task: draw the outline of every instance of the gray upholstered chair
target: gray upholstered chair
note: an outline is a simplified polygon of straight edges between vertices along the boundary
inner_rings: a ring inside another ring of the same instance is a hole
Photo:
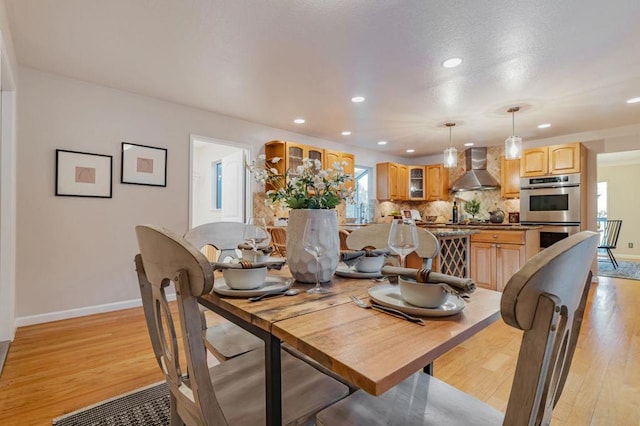
[[[243,242],[244,231],[248,225],[237,222],[216,222],[202,225],[192,228],[183,237],[196,248],[201,250],[206,246],[213,246],[220,252],[219,259],[223,260],[227,257],[238,258],[236,250],[238,245]],[[221,320],[222,322],[207,328],[205,344],[218,360],[225,361],[244,353],[263,347],[263,341],[227,320]]]
[[[265,374],[264,351],[251,351],[208,369],[203,335],[204,328],[196,298],[211,291],[214,280],[212,266],[202,253],[189,244],[184,238],[167,230],[153,226],[137,226],[136,231],[140,253],[136,258],[144,310],[155,356],[165,376],[170,392],[172,425],[256,425],[265,423]],[[345,396],[348,391],[346,386],[316,370],[308,364],[282,351],[282,390],[283,424],[297,425],[312,421],[316,412]],[[171,283],[175,284],[179,318],[174,318],[165,294]],[[181,332],[184,357],[179,352],[178,326]]]
[[[465,425],[548,425],[551,419],[552,411],[562,392],[570,367],[584,313],[591,280],[590,268],[596,253],[598,234],[586,231],[562,240],[531,258],[509,281],[502,296],[501,313],[506,323],[524,332],[508,406],[504,414],[492,407],[427,374],[417,373],[379,397],[359,391],[319,413],[317,417],[317,425]]]

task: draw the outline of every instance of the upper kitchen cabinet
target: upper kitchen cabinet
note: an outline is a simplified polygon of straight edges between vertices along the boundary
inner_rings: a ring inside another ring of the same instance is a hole
[[[318,160],[323,164],[324,156],[324,149],[314,147],[287,141],[270,141],[265,144],[265,153],[267,160],[276,157],[283,159],[273,166],[282,174],[287,169],[291,174],[295,174],[297,166],[301,166],[303,158],[308,158],[312,160]]]
[[[350,181],[345,183],[345,188],[355,188],[355,156],[352,154],[341,152],[329,150],[324,150],[324,159],[323,164],[325,169],[328,168],[333,168],[334,163],[338,163],[344,167],[344,173],[351,175],[353,179]]]
[[[520,198],[520,159],[508,160],[501,156],[501,196],[504,198]]]
[[[408,166],[409,180],[409,191],[408,200],[426,200],[425,187],[426,179],[425,168],[424,166]]]
[[[449,170],[442,164],[437,164],[435,165],[429,165],[425,166],[427,182],[427,192],[426,201],[448,200],[449,196]]]
[[[404,167],[404,174],[406,177],[406,167],[395,163],[386,162],[388,163],[380,163],[376,164],[376,198],[379,200],[400,200],[401,191],[400,186],[408,186],[407,181],[401,184],[399,168]],[[404,191],[406,195],[406,188]]]
[[[545,147],[535,148],[524,150],[520,164],[520,177],[532,177],[550,175],[556,175],[577,173],[581,173],[581,165],[584,155],[582,143],[571,143]]]

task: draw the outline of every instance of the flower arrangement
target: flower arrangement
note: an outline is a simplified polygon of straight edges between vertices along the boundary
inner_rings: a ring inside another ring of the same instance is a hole
[[[346,162],[341,164],[336,161],[329,169],[321,170],[321,161],[304,158],[301,165],[296,167],[295,172],[287,170],[282,173],[275,166],[283,159],[276,157],[267,160],[265,155],[261,155],[248,166],[258,183],[269,185],[272,189],[266,191],[267,203],[287,207],[293,209],[332,209],[339,205],[343,200],[351,200],[354,190],[344,188],[344,182],[352,180],[352,175],[343,173]]]

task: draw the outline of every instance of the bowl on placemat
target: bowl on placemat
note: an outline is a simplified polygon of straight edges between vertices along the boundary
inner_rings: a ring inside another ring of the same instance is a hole
[[[412,305],[425,308],[436,308],[441,306],[446,301],[449,294],[444,285],[440,283],[419,283],[412,279],[400,276],[398,280],[401,296],[406,302]]]
[[[225,269],[222,271],[225,282],[229,288],[237,290],[246,290],[255,289],[261,287],[265,282],[267,274],[267,267],[259,267],[261,268],[239,269]]]
[[[364,273],[373,273],[380,272],[384,264],[385,258],[384,256],[362,256],[358,258],[354,266],[356,271]]]

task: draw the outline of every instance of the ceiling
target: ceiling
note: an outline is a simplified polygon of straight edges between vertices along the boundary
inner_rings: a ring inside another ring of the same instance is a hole
[[[510,106],[522,106],[515,118],[516,132],[526,140],[640,123],[640,103],[628,105],[625,101],[640,94],[640,0],[503,1],[407,0],[180,0],[6,0],[18,63],[22,65],[308,135],[403,156],[418,156],[440,153],[448,144],[447,121],[454,121],[453,143],[460,150],[467,141],[479,146],[500,145],[511,132]],[[462,57],[462,65],[446,69],[440,64],[449,57]],[[349,100],[359,94],[367,99],[358,105]],[[299,116],[307,120],[302,126],[292,122]],[[540,123],[552,123],[549,129],[537,129]],[[343,130],[351,130],[351,136],[341,136]],[[389,141],[386,146],[376,145],[379,140]],[[404,153],[412,147],[416,154]]]

